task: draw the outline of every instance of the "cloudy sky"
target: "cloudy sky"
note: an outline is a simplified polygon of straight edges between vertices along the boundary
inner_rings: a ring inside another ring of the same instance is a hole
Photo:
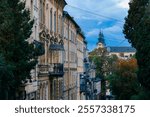
[[[128,6],[128,4],[129,0],[66,0],[67,4],[68,4],[65,8],[65,9],[75,20],[80,26],[84,32],[86,37],[86,39],[88,42],[88,49],[90,50],[95,49],[99,31],[102,30],[104,34],[105,40],[107,46],[130,46],[130,45],[126,39],[125,40],[124,36],[122,32],[124,21],[125,16],[127,16]]]

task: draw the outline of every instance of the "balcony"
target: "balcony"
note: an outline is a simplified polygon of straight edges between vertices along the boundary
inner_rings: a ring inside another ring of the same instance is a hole
[[[63,45],[55,44],[50,44],[49,49],[51,50],[60,51],[64,51],[64,46]]]
[[[49,75],[48,72],[48,65],[38,65],[39,72],[38,73],[38,77],[47,77]]]
[[[49,77],[63,77],[64,73],[64,65],[60,63],[51,63],[53,64],[49,64]]]
[[[52,63],[48,65],[38,65],[39,70],[38,75],[40,77],[49,77],[47,76],[52,77],[63,77],[64,73],[64,68],[63,64],[57,63]]]

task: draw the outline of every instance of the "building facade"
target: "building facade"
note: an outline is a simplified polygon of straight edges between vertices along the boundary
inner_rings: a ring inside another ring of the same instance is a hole
[[[130,47],[107,47],[107,52],[108,50],[109,55],[116,55],[118,58],[123,59],[128,59],[132,57],[134,54],[135,56],[136,50],[137,49]]]
[[[62,100],[60,99],[69,100],[73,100],[80,99],[79,86],[80,88],[80,79],[79,74],[83,72],[83,61],[84,57],[83,52],[85,45],[85,38],[81,32],[81,28],[79,26],[74,20],[67,12],[63,11],[64,7],[68,4],[63,0],[26,0],[26,7],[29,8],[31,15],[31,19],[35,19],[34,20],[33,32],[29,39],[28,38],[29,43],[34,43],[35,47],[38,47],[37,51],[41,53],[38,59],[38,63],[35,68],[31,72],[32,79],[25,84],[24,91],[22,99],[32,100],[30,99],[47,100]]]
[[[64,67],[65,71],[64,78],[64,99],[73,100],[80,99],[79,90],[80,83],[79,74],[83,72],[83,45],[85,38],[81,32],[81,28],[79,26],[69,14],[65,11],[64,12],[64,18],[65,16],[64,25],[64,38],[65,56],[65,62]]]
[[[76,60],[77,56],[77,51],[76,40],[77,30],[78,26],[77,28],[76,24],[70,15],[65,11],[64,10],[64,15],[65,19],[64,24],[64,33],[65,37],[64,41],[65,53],[65,62],[64,67],[65,71],[64,78],[64,99],[71,100],[75,100],[76,98],[76,86],[77,70],[77,64]]]
[[[88,46],[86,45],[85,44],[85,38],[83,34],[82,33],[81,31],[78,35],[77,40],[77,69],[78,73],[77,76],[77,98],[79,101],[80,97],[80,75],[84,73],[85,69],[84,68],[84,49],[85,51],[84,46]]]
[[[32,95],[34,91],[36,92],[34,100],[35,99],[46,100],[50,99],[54,100],[62,98],[63,94],[62,90],[63,84],[64,67],[63,62],[64,64],[63,57],[64,46],[63,43],[63,35],[62,31],[63,25],[63,9],[67,3],[63,0],[27,0],[26,3],[27,8],[29,8],[31,14],[31,18],[35,21],[33,28],[33,32],[29,40],[29,42],[33,42],[34,43],[40,47],[43,48],[44,51],[38,59],[38,63],[35,69],[31,71],[32,79],[35,79],[36,83],[34,83],[36,86],[35,85],[33,89],[33,82],[27,84],[25,88],[26,92],[26,99],[33,99],[29,96]]]

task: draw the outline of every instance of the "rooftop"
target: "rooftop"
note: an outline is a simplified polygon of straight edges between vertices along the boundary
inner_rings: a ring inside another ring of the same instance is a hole
[[[107,50],[110,52],[115,52],[119,53],[124,52],[136,52],[136,49],[132,47],[107,47]]]
[[[65,16],[71,20],[74,24],[76,27],[79,34],[85,39],[85,37],[84,33],[81,28],[77,23],[71,15],[70,17],[70,15],[67,11],[63,11],[63,16]]]

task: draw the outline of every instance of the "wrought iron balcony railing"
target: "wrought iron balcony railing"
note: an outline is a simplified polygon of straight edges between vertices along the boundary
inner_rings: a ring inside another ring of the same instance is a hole
[[[39,73],[38,71],[38,76],[41,77],[47,77],[48,75],[48,65],[38,65]]]
[[[48,65],[38,65],[39,71],[38,76],[41,77],[48,77],[46,76],[53,77],[63,77],[64,73],[64,68],[63,64],[59,63],[52,63]]]
[[[63,77],[64,73],[64,65],[60,63],[53,63],[49,64],[49,77],[52,77],[50,76],[55,77]]]

